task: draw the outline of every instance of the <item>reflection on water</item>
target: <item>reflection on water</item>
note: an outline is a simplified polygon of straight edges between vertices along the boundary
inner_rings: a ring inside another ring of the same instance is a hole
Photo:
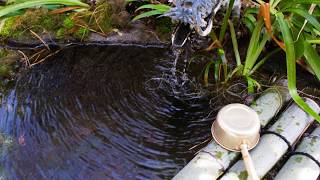
[[[208,102],[206,98],[193,99],[191,104],[161,89],[152,90],[146,86],[146,82],[157,77],[162,77],[165,72],[170,72],[174,57],[167,53],[167,49],[132,47],[98,46],[79,47],[67,48],[55,57],[25,73],[19,79],[15,88],[8,92],[1,102],[0,113],[0,149],[0,174],[8,179],[168,179],[175,175],[193,156],[194,152],[189,150],[190,147],[203,141],[210,137],[209,131],[212,120],[205,117],[209,114]]]

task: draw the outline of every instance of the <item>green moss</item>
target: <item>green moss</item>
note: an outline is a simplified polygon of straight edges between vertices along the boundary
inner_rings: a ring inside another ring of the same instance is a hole
[[[56,37],[59,39],[63,39],[65,36],[65,29],[63,28],[62,28],[58,29],[58,31],[56,33]]]
[[[277,127],[279,128],[276,128],[276,132],[280,134],[284,131],[283,130],[281,127]]]
[[[4,49],[0,49],[0,58],[5,57],[8,55],[9,55],[9,51]]]
[[[97,6],[97,9],[101,11],[97,13],[96,12],[95,17],[96,21],[91,21],[91,26],[97,26],[95,27],[101,29],[105,32],[111,31],[109,30],[112,29],[112,7],[105,1]]]
[[[50,16],[43,16],[40,21],[41,23],[40,25],[44,28],[48,30],[54,29],[55,25],[55,23],[54,19]]]
[[[73,28],[75,24],[74,20],[73,20],[69,17],[68,17],[63,21],[63,25],[66,29],[70,29]]]
[[[295,158],[295,160],[298,164],[299,163],[302,161],[302,157],[300,156],[299,156]]]
[[[4,19],[2,23],[3,23],[0,31],[0,35],[4,37],[10,37],[12,35],[13,29],[15,22],[15,17],[9,17],[11,18]]]
[[[77,38],[80,39],[86,39],[84,38],[88,37],[89,33],[89,30],[87,28],[81,27],[76,31],[77,32],[73,35]]]
[[[67,16],[66,14],[49,14],[47,9],[41,8],[37,8],[39,9],[30,9],[26,11],[23,15],[12,17],[6,19],[0,31],[0,35],[3,37],[8,37],[18,39],[16,38],[25,37],[35,37],[27,30],[31,30],[41,36],[44,33],[54,33],[58,31],[63,25],[67,24],[67,27],[70,27],[70,21],[68,25],[68,19],[65,23],[64,19],[65,20]]]
[[[224,153],[220,151],[218,151],[217,153],[216,151],[215,157],[219,159],[221,159],[222,158]]]
[[[247,171],[244,171],[240,172],[240,174],[238,176],[239,179],[242,180],[247,180],[248,176],[248,175]]]
[[[95,11],[88,11],[77,13],[63,14],[50,14],[48,10],[44,8],[39,8],[29,9],[23,14],[15,17],[9,18],[3,22],[3,26],[0,30],[0,36],[8,38],[12,38],[20,40],[35,38],[35,36],[31,34],[29,30],[31,30],[41,37],[48,37],[48,35],[55,35],[57,39],[60,39],[72,37],[79,39],[83,39],[89,36],[89,29],[106,34],[110,33],[115,28],[121,28],[126,26],[130,20],[130,15],[125,10],[125,2],[121,0],[119,2],[101,1],[98,4]],[[165,26],[160,30],[163,31],[168,32]],[[90,27],[88,28],[82,28],[84,27]]]
[[[316,137],[312,137],[311,140],[310,145],[312,146],[316,145],[315,144],[318,140],[318,138]]]

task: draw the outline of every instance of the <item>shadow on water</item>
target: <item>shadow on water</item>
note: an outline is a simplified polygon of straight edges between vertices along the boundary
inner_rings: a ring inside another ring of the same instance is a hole
[[[206,118],[209,113],[208,99],[204,97],[195,99],[188,103],[160,88],[152,90],[146,86],[146,82],[155,77],[161,77],[166,72],[171,72],[172,63],[174,58],[166,49],[155,48],[107,46],[78,46],[64,49],[61,53],[21,75],[14,89],[10,90],[2,100],[0,110],[0,128],[2,145],[0,151],[0,159],[1,163],[0,172],[6,179],[133,179],[168,179],[175,175],[193,156],[195,152],[188,149],[193,146],[202,142],[210,137],[211,118]]]

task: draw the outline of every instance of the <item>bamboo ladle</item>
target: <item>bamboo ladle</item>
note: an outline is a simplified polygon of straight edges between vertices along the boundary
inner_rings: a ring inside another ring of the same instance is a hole
[[[228,150],[242,153],[243,160],[250,179],[255,180],[259,180],[259,178],[254,167],[252,160],[250,156],[249,151],[256,146],[259,140],[260,136],[259,132],[260,130],[260,123],[258,115],[254,110],[247,106],[242,104],[230,104],[223,107],[218,113],[217,117],[212,126],[211,130],[214,140],[220,145],[224,148]]]

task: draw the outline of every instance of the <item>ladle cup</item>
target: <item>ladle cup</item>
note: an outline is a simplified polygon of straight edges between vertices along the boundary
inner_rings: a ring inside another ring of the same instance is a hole
[[[211,131],[215,141],[224,148],[228,150],[242,153],[243,160],[249,176],[253,180],[260,180],[253,165],[252,160],[248,151],[256,146],[259,140],[260,136],[259,132],[260,130],[260,123],[258,115],[254,110],[247,106],[242,104],[229,104],[221,109],[218,113],[217,118],[212,125]]]

